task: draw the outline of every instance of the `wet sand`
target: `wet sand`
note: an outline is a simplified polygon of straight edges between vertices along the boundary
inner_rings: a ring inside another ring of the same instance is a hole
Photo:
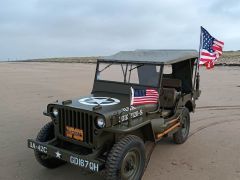
[[[26,147],[26,139],[35,137],[39,130],[49,119],[43,116],[42,112],[46,107],[47,103],[60,99],[67,99],[89,94],[91,89],[95,70],[95,65],[91,64],[67,63],[0,63],[0,162],[0,179],[39,180],[57,179],[62,180],[71,179],[75,178],[88,180],[93,179],[103,179],[97,176],[84,173],[78,168],[70,165],[66,165],[56,169],[52,170],[45,169],[36,162],[33,155],[33,151]],[[201,87],[202,93],[200,98],[197,102],[197,108],[195,113],[191,115],[191,125],[190,136],[187,142],[182,145],[176,145],[172,143],[171,138],[166,138],[156,145],[147,168],[143,177],[144,180],[167,179],[190,180],[194,179],[205,180],[211,179],[212,180],[236,180],[240,179],[240,142],[239,138],[240,134],[240,67],[217,67],[213,70],[209,70],[201,69]]]

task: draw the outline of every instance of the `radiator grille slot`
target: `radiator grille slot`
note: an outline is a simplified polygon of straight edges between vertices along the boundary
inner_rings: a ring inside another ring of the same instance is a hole
[[[65,127],[68,126],[75,128],[82,129],[83,131],[83,142],[87,143],[88,144],[92,144],[93,142],[93,133],[94,119],[93,115],[88,114],[90,113],[75,110],[73,109],[60,108],[59,111],[59,133],[64,136],[65,136]]]

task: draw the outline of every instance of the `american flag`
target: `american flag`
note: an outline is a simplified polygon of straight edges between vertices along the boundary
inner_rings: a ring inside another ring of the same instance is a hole
[[[131,101],[131,105],[137,105],[152,104],[156,104],[158,103],[159,95],[157,90],[151,88],[141,89],[133,89],[131,86],[131,92],[132,96]]]
[[[224,44],[224,42],[218,40],[212,36],[210,34],[207,30],[202,27],[201,28],[201,37],[202,39],[200,47],[200,59],[199,64],[205,64],[208,69],[213,68],[216,60],[222,55],[223,48]]]

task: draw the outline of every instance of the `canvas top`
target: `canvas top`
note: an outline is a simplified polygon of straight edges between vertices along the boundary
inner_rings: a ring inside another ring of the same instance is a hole
[[[127,63],[127,62],[132,63],[144,63],[149,64],[147,63],[154,64],[171,64],[194,58],[194,59],[198,57],[198,51],[189,49],[180,50],[176,49],[170,49],[172,50],[165,49],[167,50],[145,50],[125,51],[121,51],[113,55],[109,56],[105,56],[98,59],[100,61],[108,62],[112,62]]]

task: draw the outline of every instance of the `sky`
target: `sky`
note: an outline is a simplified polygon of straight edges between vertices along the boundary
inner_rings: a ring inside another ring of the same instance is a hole
[[[200,25],[205,28],[216,38],[225,42],[224,50],[240,50],[240,1],[234,0],[180,0],[113,0],[109,1],[97,0],[26,0],[22,1],[16,0],[0,0],[0,60],[15,60],[41,58],[60,57],[99,56],[106,55],[110,55],[122,50],[149,49],[198,49],[199,45]]]

